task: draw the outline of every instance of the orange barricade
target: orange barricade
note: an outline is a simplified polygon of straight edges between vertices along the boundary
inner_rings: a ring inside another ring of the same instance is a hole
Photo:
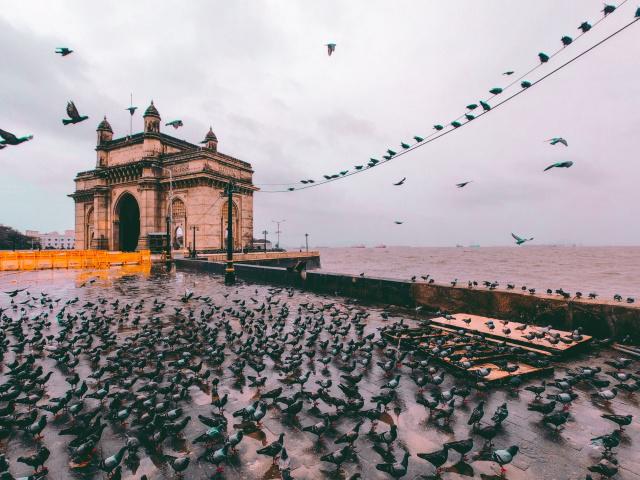
[[[78,268],[103,269],[115,265],[142,265],[151,263],[151,257],[149,249],[137,252],[112,252],[101,250],[45,250],[43,251],[0,251],[0,271],[9,271],[64,268]]]

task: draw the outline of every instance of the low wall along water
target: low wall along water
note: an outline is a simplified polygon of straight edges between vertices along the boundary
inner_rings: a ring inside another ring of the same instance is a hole
[[[556,296],[532,295],[516,291],[490,290],[482,288],[454,287],[427,283],[309,271],[297,272],[290,269],[257,265],[235,264],[237,278],[255,282],[290,286],[314,292],[345,296],[365,301],[411,308],[421,306],[430,311],[440,310],[473,314],[508,320],[529,322],[541,325],[550,325],[557,329],[570,330],[581,327],[585,333],[599,338],[612,337],[620,338],[628,334],[636,340],[640,339],[640,306],[615,302],[605,302],[583,299],[564,299]],[[221,263],[193,260],[175,260],[176,268],[223,274],[225,265]]]

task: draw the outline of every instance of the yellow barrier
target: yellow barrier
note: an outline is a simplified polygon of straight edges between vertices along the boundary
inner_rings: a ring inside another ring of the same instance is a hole
[[[150,251],[146,250],[135,252],[112,252],[101,250],[45,250],[41,251],[0,251],[0,271],[33,270],[64,268],[108,268],[114,265],[142,265],[151,263]]]

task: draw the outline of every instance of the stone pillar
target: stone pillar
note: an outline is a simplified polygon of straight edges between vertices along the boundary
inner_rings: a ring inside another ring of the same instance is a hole
[[[77,199],[74,199],[75,205],[75,249],[81,250],[88,249],[88,246],[85,246],[86,216],[85,202],[81,202]]]
[[[159,219],[160,215],[158,185],[154,178],[143,177],[138,183],[138,193],[140,216],[140,233],[137,250],[144,250],[149,248],[149,233],[166,230],[159,227],[160,219],[164,225],[165,218]]]
[[[247,247],[251,246],[253,239],[253,198],[252,194],[248,194],[242,196],[242,216],[241,214],[242,222],[242,238],[243,244]]]
[[[94,238],[92,243],[90,249],[106,250],[109,249],[111,234],[109,209],[110,211],[110,194],[107,187],[97,187],[94,193]]]

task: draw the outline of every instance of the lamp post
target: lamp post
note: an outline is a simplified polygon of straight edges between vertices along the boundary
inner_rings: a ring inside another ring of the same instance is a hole
[[[191,226],[191,227],[193,234],[192,233],[193,244],[192,242],[193,248],[192,253],[191,255],[194,260],[197,256],[196,243],[196,236],[195,234],[196,230],[200,230],[199,229],[196,225]]]
[[[236,192],[233,181],[229,181],[223,195],[227,196],[228,207],[227,214],[227,253],[226,258],[227,262],[225,270],[225,285],[233,285],[235,282],[235,272],[233,262],[233,224],[232,220],[233,204],[233,193]]]
[[[272,220],[272,223],[276,223],[277,227],[276,233],[277,235],[276,249],[279,249],[280,247],[279,241],[280,237],[280,232],[281,234],[280,227],[280,223],[284,223],[286,220],[282,219],[284,220]]]
[[[264,239],[263,248],[266,254],[267,244],[267,237],[268,231],[266,229],[262,231],[263,236],[264,234]]]
[[[308,240],[309,234],[307,233],[305,233],[305,237],[306,251],[307,252],[309,251]]]

